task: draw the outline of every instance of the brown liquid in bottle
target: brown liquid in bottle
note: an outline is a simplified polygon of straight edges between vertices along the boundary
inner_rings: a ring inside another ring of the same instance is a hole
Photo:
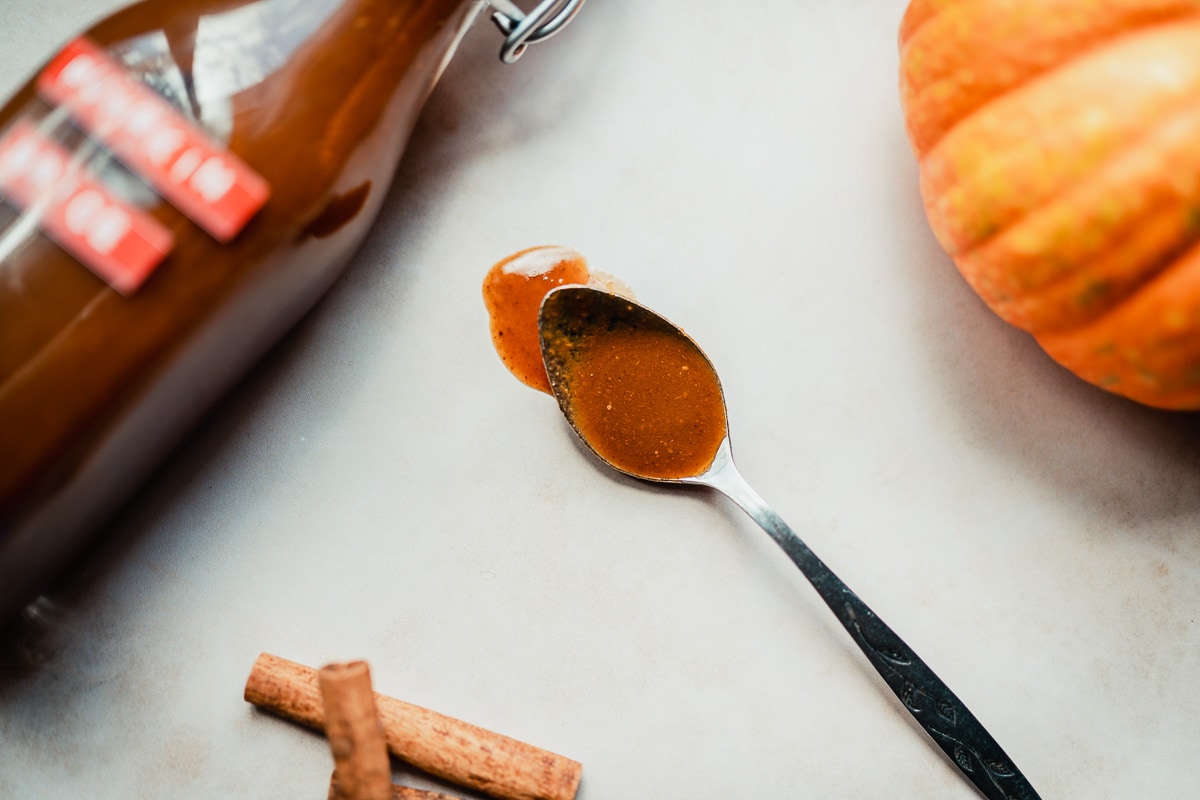
[[[118,173],[145,211],[174,236],[171,250],[138,291],[122,296],[40,231],[33,230],[11,246],[17,211],[0,203],[0,225],[11,237],[0,261],[0,618],[12,610],[120,504],[198,417],[315,303],[356,250],[380,206],[421,104],[477,7],[468,0],[148,0],[111,17],[89,30],[86,37],[126,64],[268,183],[271,196],[235,237],[223,244],[136,181]],[[0,111],[0,133],[25,119],[46,125],[53,106],[38,97],[32,82]]]

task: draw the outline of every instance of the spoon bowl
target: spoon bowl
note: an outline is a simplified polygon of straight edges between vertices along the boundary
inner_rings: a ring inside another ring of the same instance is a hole
[[[553,394],[573,430],[588,449],[614,469],[634,477],[657,482],[705,486],[723,493],[760,525],[798,567],[905,708],[966,778],[989,800],[1038,800],[1039,795],[981,723],[915,652],[809,549],[744,479],[733,462],[723,395],[715,368],[694,341],[667,319],[627,298],[583,286],[564,286],[547,293],[539,310],[539,331],[542,353]]]

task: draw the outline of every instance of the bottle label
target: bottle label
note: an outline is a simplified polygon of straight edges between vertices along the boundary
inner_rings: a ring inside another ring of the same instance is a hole
[[[81,128],[109,148],[132,171],[218,241],[229,242],[267,201],[270,189],[266,181],[232,153],[219,146],[154,91],[129,74],[123,66],[86,38],[79,38],[63,49],[47,66],[37,80],[38,91],[46,99],[65,108]]]
[[[101,184],[83,174],[68,150],[40,134],[31,123],[22,121],[15,124],[0,141],[0,191],[16,205],[39,217],[39,223],[48,236],[122,294],[129,295],[136,291],[173,246],[172,233],[147,213],[119,200]]]

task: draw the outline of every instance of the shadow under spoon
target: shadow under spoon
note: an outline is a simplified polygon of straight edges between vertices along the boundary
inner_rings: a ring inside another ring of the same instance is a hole
[[[741,476],[732,459],[723,394],[714,367],[697,345],[679,328],[646,307],[618,295],[580,286],[564,286],[548,293],[538,313],[541,348],[552,390],[567,420],[582,442],[601,460],[624,474],[655,482],[706,486],[726,495],[760,525],[794,562],[899,700],[966,779],[990,800],[1039,800],[1039,795],[981,723],[922,659],[806,546]]]

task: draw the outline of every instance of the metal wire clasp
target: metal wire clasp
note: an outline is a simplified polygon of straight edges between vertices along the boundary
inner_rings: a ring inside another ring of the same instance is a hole
[[[493,8],[492,20],[506,37],[500,53],[501,61],[510,65],[521,57],[528,45],[544,41],[562,30],[582,7],[584,0],[542,0],[532,12],[526,14],[511,0],[488,0]]]

